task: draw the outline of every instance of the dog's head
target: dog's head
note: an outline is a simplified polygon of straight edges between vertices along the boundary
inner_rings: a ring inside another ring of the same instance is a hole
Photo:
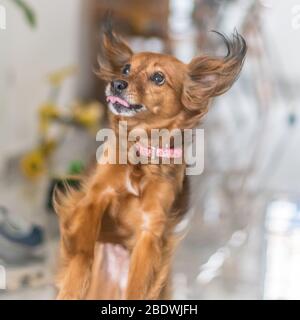
[[[227,91],[232,85],[238,76],[244,61],[247,48],[245,41],[242,36],[235,32],[231,40],[222,35],[229,53],[223,58],[204,56],[195,57],[188,65],[169,55],[145,52],[135,54],[123,40],[107,25],[103,35],[103,52],[99,61],[100,67],[99,76],[107,82],[106,93],[109,108],[114,118],[121,119],[125,118],[129,122],[149,128],[156,128],[165,127],[170,129],[177,128],[181,129],[194,127],[202,116],[207,112],[210,99]]]

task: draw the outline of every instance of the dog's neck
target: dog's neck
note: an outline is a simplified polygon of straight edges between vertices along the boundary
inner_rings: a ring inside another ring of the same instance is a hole
[[[183,152],[183,147],[182,130],[177,129],[177,134],[172,134],[166,142],[159,136],[157,138],[153,138],[152,131],[154,129],[158,131],[163,129],[170,132],[173,130],[171,120],[169,122],[169,127],[165,124],[168,127],[156,128],[151,128],[146,124],[138,124],[134,121],[124,121],[124,118],[110,117],[111,128],[115,131],[117,146],[117,152],[119,156],[120,150],[127,153],[128,157],[135,157],[135,153],[139,158],[148,159],[158,159],[158,164],[163,162],[163,159],[167,160],[170,159],[170,163],[175,163],[175,159],[179,159],[182,158]],[[135,131],[134,135],[130,134]],[[139,135],[140,131],[143,134]],[[146,133],[146,136],[142,135]],[[153,162],[149,162],[150,165]]]

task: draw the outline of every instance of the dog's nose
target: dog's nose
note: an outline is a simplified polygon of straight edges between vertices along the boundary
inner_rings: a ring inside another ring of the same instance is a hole
[[[111,82],[111,87],[114,94],[116,94],[120,93],[127,88],[128,84],[126,81],[122,80],[115,80]]]

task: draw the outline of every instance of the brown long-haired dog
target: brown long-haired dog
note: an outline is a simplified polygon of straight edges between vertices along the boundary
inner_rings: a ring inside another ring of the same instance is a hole
[[[68,190],[65,194],[58,193],[55,200],[56,210],[59,216],[61,232],[61,267],[58,279],[59,299],[118,298],[133,299],[169,299],[171,263],[172,256],[178,239],[174,232],[174,228],[182,218],[186,210],[186,201],[187,187],[185,175],[186,164],[171,164],[131,164],[112,164],[106,163],[98,164],[96,170],[84,181],[80,190]],[[245,41],[236,31],[231,40],[223,36],[229,52],[225,58],[205,56],[196,57],[187,65],[172,56],[147,52],[135,54],[121,38],[114,33],[108,23],[103,36],[103,53],[100,63],[99,76],[108,82],[106,91],[110,115],[111,128],[118,134],[120,120],[127,120],[127,130],[178,129],[194,128],[207,111],[211,98],[227,91],[233,84],[240,72],[247,50]],[[117,140],[118,147],[123,146],[122,135]],[[131,147],[134,142],[130,142],[127,148]],[[168,151],[172,152],[172,142]]]

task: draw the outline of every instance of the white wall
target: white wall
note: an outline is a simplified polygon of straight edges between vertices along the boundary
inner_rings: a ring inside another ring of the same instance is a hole
[[[48,73],[65,66],[77,65],[79,61],[81,9],[81,0],[26,0],[34,8],[38,21],[37,29],[32,29],[28,26],[19,9],[6,0],[0,0],[7,10],[7,30],[0,30],[0,167],[3,157],[29,148],[35,143],[37,126],[36,117],[36,111],[39,104],[47,97],[48,87],[45,80]],[[76,79],[68,81],[64,90],[62,103],[75,95],[76,85]]]

